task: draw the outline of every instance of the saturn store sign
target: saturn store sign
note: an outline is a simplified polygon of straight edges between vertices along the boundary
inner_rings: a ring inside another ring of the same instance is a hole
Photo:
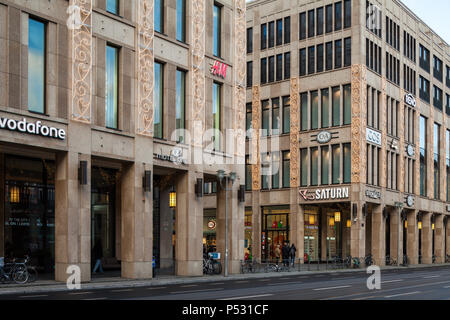
[[[62,140],[66,140],[66,133],[64,129],[61,129],[44,125],[43,125],[41,121],[32,122],[28,122],[26,118],[24,118],[20,121],[12,119],[4,118],[0,117],[0,129],[3,129],[13,131],[18,131],[24,133],[43,136]]]
[[[332,188],[318,189],[313,191],[307,190],[300,190],[299,193],[302,199],[306,201],[311,201],[330,200],[334,200],[349,199],[349,187],[340,187],[338,188]]]

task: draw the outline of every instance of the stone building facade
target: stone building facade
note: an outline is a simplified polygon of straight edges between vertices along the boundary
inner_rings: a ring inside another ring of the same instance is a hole
[[[275,246],[286,241],[297,246],[297,257],[305,261],[324,261],[339,257],[364,257],[371,254],[378,266],[395,261],[417,264],[443,263],[450,251],[449,196],[449,180],[450,50],[448,44],[403,4],[395,0],[345,1],[255,0],[247,4],[247,127],[258,131],[258,139],[249,139],[247,143],[246,188],[246,219],[251,227],[247,235],[254,258],[273,259]],[[278,166],[280,170],[262,172],[268,164]],[[254,147],[265,143],[270,146],[265,150]]]
[[[239,261],[243,259],[244,204],[238,201],[238,188],[244,181],[244,166],[224,160],[244,156],[244,143],[235,143],[233,149],[224,149],[232,139],[225,138],[226,129],[244,129],[245,123],[245,0],[202,1],[159,0],[69,0],[33,1],[1,0],[0,8],[0,256],[22,256],[29,253],[37,265],[60,281],[68,279],[67,268],[72,265],[80,266],[83,281],[90,281],[92,266],[97,258],[102,258],[104,267],[119,269],[124,278],[151,278],[153,258],[159,268],[170,269],[175,275],[202,275],[202,230],[205,199],[195,186],[213,180],[218,186],[217,209],[217,250],[225,257],[225,220],[228,216],[229,272],[239,272]],[[223,135],[213,148],[205,147],[205,131],[216,127]],[[228,185],[217,180],[218,169],[236,173],[236,180]],[[193,160],[197,151],[201,159],[208,157],[217,160],[212,164]],[[172,191],[176,193],[176,206],[168,206]],[[186,128],[183,140],[173,131]]]

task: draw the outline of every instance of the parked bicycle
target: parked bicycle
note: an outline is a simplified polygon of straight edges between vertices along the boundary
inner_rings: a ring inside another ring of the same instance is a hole
[[[375,262],[371,254],[369,254],[364,257],[365,267],[370,266],[375,264]]]
[[[389,266],[397,265],[397,261],[389,255],[387,255],[386,258],[386,265]]]
[[[212,274],[221,274],[222,270],[222,266],[220,262],[216,260],[215,260],[210,256],[208,257],[204,257],[203,262],[203,273],[211,275]]]
[[[450,263],[450,255],[447,255],[446,253],[445,262],[446,263]]]
[[[247,273],[255,273],[256,271],[256,263],[253,261],[247,260],[242,262],[241,263],[241,272],[242,274]]]
[[[5,263],[3,267],[3,273],[0,278],[0,282],[14,282],[18,284],[24,284],[30,281],[36,281],[37,277],[37,272],[35,268],[27,265],[30,261],[30,257],[26,256],[22,262],[17,262],[18,259],[13,259],[12,262]],[[30,273],[33,274],[30,279]]]
[[[289,272],[290,270],[289,266],[287,266],[280,264],[277,262],[275,263],[270,263],[265,266],[265,272]]]

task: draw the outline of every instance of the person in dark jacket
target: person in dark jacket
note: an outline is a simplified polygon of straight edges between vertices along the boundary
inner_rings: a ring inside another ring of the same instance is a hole
[[[103,257],[103,249],[102,244],[100,239],[98,239],[95,244],[93,250],[94,258],[96,261],[96,263],[93,270],[93,273],[97,273],[97,269],[99,269],[100,273],[104,273],[102,266],[102,262],[101,260]]]
[[[290,256],[291,265],[293,266],[295,265],[295,261],[296,253],[297,250],[294,243],[293,243],[290,248],[289,256]]]
[[[282,248],[282,252],[283,264],[285,267],[288,266],[289,266],[289,255],[290,249],[286,242],[284,242],[284,244]]]

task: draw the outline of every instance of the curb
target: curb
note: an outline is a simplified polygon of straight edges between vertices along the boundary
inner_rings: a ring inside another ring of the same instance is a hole
[[[85,291],[88,290],[114,289],[119,288],[129,288],[152,287],[166,285],[171,285],[197,283],[240,280],[245,279],[254,279],[277,278],[289,276],[314,275],[323,274],[354,273],[366,273],[365,269],[341,269],[337,270],[313,271],[301,271],[270,273],[238,274],[225,277],[221,275],[213,276],[206,276],[183,278],[157,279],[139,280],[119,280],[92,282],[81,284],[81,290]],[[65,284],[57,283],[53,284],[40,284],[30,285],[23,287],[13,286],[9,287],[5,286],[0,288],[0,295],[41,293],[44,292],[54,292],[75,291],[69,290]],[[450,267],[450,264],[441,264],[437,265],[413,265],[405,267],[381,267],[382,271],[408,270],[434,268],[441,268]]]

